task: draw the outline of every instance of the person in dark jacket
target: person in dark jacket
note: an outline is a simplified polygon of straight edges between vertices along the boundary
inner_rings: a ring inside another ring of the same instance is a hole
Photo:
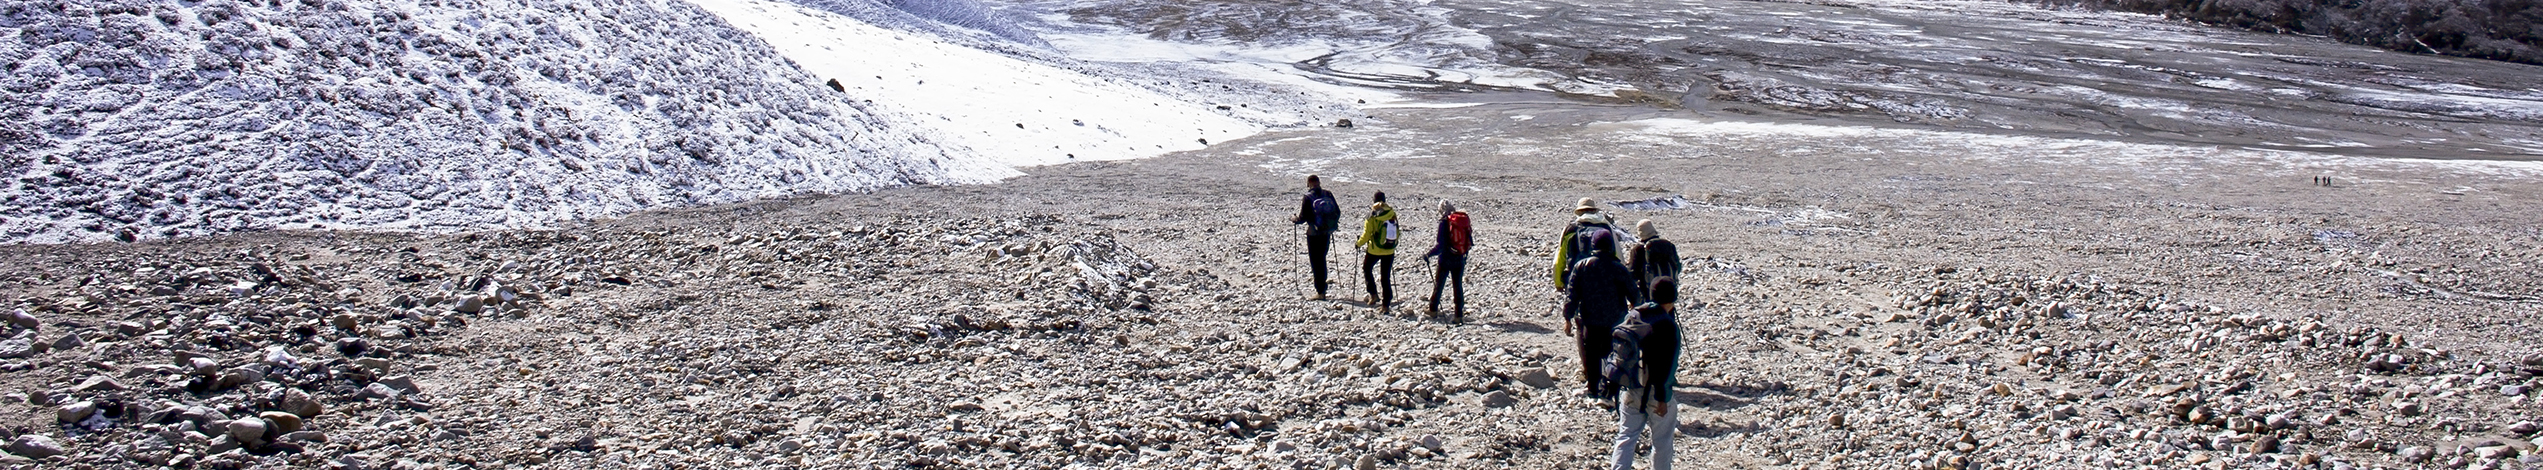
[[[1662,238],[1651,220],[1643,219],[1635,224],[1635,235],[1642,241],[1630,249],[1626,258],[1626,262],[1635,279],[1637,290],[1646,292],[1652,288],[1654,280],[1663,277],[1676,277],[1681,273],[1682,267],[1681,259],[1673,242]]]
[[[1443,286],[1452,286],[1455,297],[1451,316],[1452,322],[1462,322],[1465,305],[1463,289],[1468,250],[1471,246],[1471,221],[1466,213],[1455,208],[1451,202],[1442,199],[1440,203],[1441,216],[1436,233],[1434,247],[1422,257],[1426,262],[1437,257],[1438,263],[1434,276],[1434,284],[1429,303],[1429,316],[1438,317]],[[1465,235],[1463,239],[1456,238],[1461,234]]]
[[[1306,241],[1312,278],[1316,293],[1310,300],[1321,300],[1326,298],[1329,284],[1327,257],[1329,253],[1332,235],[1338,225],[1338,202],[1333,194],[1320,186],[1320,178],[1316,175],[1309,175],[1306,179],[1308,191],[1301,201],[1299,213],[1292,220],[1293,224],[1306,224]],[[1320,206],[1327,208],[1332,211],[1319,211]]]
[[[1670,469],[1674,459],[1673,436],[1677,419],[1673,416],[1675,375],[1682,341],[1682,332],[1677,319],[1677,282],[1674,277],[1662,276],[1653,280],[1648,291],[1649,302],[1636,307],[1632,323],[1641,323],[1648,329],[1637,344],[1639,359],[1633,369],[1623,372],[1636,375],[1636,379],[1630,381],[1641,386],[1621,390],[1616,403],[1620,423],[1613,460],[1613,470],[1631,470],[1636,450],[1645,429],[1650,433],[1652,470]]]
[[[1593,255],[1568,269],[1570,291],[1564,307],[1566,333],[1575,336],[1580,352],[1586,396],[1605,400],[1611,404],[1614,391],[1601,380],[1601,363],[1611,351],[1611,330],[1620,322],[1639,295],[1634,292],[1631,274],[1618,258],[1611,233],[1606,230],[1590,233]]]

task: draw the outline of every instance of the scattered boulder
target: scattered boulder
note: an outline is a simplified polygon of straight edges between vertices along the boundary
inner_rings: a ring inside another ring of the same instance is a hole
[[[1555,387],[1555,379],[1542,367],[1523,369],[1517,374],[1516,379],[1525,384],[1535,388],[1542,389]]]
[[[24,309],[16,309],[8,315],[8,323],[18,328],[33,330],[41,328],[42,322],[34,316],[30,314]]]
[[[1482,398],[1482,404],[1487,407],[1498,408],[1511,406],[1517,401],[1506,392],[1497,390],[1485,394]]]
[[[46,345],[37,342],[35,330],[22,330],[20,333],[6,340],[0,340],[0,359],[10,359],[30,357],[42,353]]]
[[[83,401],[60,406],[57,411],[57,418],[60,423],[69,424],[78,423],[97,413],[99,409],[96,403],[89,401]]]
[[[42,459],[64,454],[65,450],[59,443],[49,436],[38,434],[21,434],[7,443],[6,449],[9,453],[33,459]]]

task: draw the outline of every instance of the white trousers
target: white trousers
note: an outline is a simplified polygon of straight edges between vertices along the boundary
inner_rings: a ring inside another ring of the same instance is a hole
[[[1641,389],[1627,389],[1618,394],[1618,410],[1620,425],[1614,456],[1614,470],[1632,470],[1635,457],[1635,449],[1642,441],[1644,430],[1648,429],[1652,443],[1652,470],[1670,470],[1674,455],[1674,433],[1677,418],[1674,408],[1669,415],[1654,415],[1644,408],[1640,399],[1646,392]]]

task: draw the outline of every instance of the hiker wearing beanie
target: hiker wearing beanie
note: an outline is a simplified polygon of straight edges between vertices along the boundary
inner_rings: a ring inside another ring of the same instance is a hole
[[[1570,290],[1564,308],[1566,334],[1575,335],[1580,354],[1586,396],[1603,400],[1612,398],[1615,391],[1602,377],[1600,363],[1611,351],[1611,331],[1625,316],[1639,294],[1633,292],[1631,274],[1619,259],[1614,247],[1613,234],[1605,231],[1591,233],[1591,256],[1575,264],[1568,272]],[[1613,402],[1601,401],[1602,406]]]
[[[1653,470],[1671,469],[1674,457],[1673,435],[1677,420],[1673,414],[1675,374],[1680,353],[1682,333],[1676,317],[1677,283],[1675,277],[1663,276],[1653,280],[1647,294],[1650,301],[1635,307],[1633,313],[1621,321],[1612,332],[1616,350],[1605,371],[1621,389],[1615,401],[1619,424],[1612,470],[1631,470],[1637,447],[1648,430]]]
[[[1570,289],[1568,271],[1572,265],[1590,257],[1592,250],[1588,245],[1593,232],[1610,233],[1610,240],[1616,239],[1611,220],[1598,209],[1594,200],[1589,198],[1581,198],[1573,210],[1574,219],[1562,232],[1555,251],[1554,284],[1559,293]],[[1610,241],[1613,248],[1621,255],[1623,247]]]
[[[1439,259],[1433,282],[1433,291],[1430,296],[1428,312],[1430,316],[1438,316],[1443,285],[1452,283],[1455,296],[1451,318],[1452,322],[1462,322],[1465,304],[1463,285],[1467,256],[1471,246],[1471,225],[1469,216],[1445,199],[1440,204],[1441,217],[1438,225],[1435,246],[1422,257],[1427,262],[1434,257]]]
[[[1633,275],[1638,291],[1647,291],[1652,288],[1654,280],[1663,277],[1677,277],[1682,271],[1681,259],[1673,242],[1662,238],[1651,219],[1642,219],[1635,224],[1635,234],[1640,241],[1627,252],[1626,263]]]
[[[1315,293],[1309,300],[1321,300],[1326,298],[1329,283],[1327,261],[1332,235],[1337,230],[1340,213],[1338,203],[1333,194],[1320,186],[1320,177],[1310,174],[1306,179],[1308,192],[1302,199],[1299,213],[1291,218],[1294,225],[1304,225],[1305,239]]]
[[[1391,311],[1393,296],[1391,275],[1396,244],[1400,231],[1395,223],[1396,213],[1387,203],[1384,192],[1376,192],[1368,215],[1364,220],[1364,230],[1354,247],[1363,249],[1365,254],[1361,266],[1364,284],[1368,291],[1367,303],[1378,306],[1383,311]]]

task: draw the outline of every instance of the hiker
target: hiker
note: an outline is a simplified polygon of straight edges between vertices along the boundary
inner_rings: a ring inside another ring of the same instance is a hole
[[[1605,371],[1621,389],[1615,404],[1620,422],[1614,455],[1614,470],[1631,470],[1636,449],[1646,428],[1650,434],[1652,470],[1670,469],[1674,457],[1673,440],[1676,418],[1672,413],[1674,406],[1674,376],[1681,345],[1681,332],[1676,318],[1677,282],[1674,277],[1662,276],[1653,280],[1647,294],[1650,301],[1640,305],[1612,331],[1616,350]]]
[[[1575,264],[1590,257],[1591,250],[1585,245],[1589,237],[1583,231],[1610,233],[1613,240],[1612,222],[1598,209],[1594,200],[1589,198],[1581,198],[1574,210],[1575,220],[1565,228],[1557,242],[1554,273],[1554,283],[1558,292],[1569,292],[1568,270]],[[1614,247],[1620,254],[1623,250],[1622,245]]]
[[[1308,192],[1302,199],[1299,213],[1291,219],[1294,224],[1304,224],[1309,261],[1316,293],[1310,300],[1321,300],[1326,298],[1328,287],[1327,256],[1329,252],[1332,235],[1337,229],[1340,213],[1334,194],[1320,187],[1320,178],[1314,174],[1306,177]]]
[[[1462,322],[1465,306],[1463,284],[1468,253],[1472,244],[1470,219],[1467,213],[1454,207],[1450,201],[1442,200],[1440,204],[1441,217],[1439,221],[1434,247],[1422,257],[1426,263],[1435,258],[1439,259],[1433,281],[1433,291],[1430,296],[1428,312],[1431,317],[1438,317],[1443,284],[1453,283],[1453,291],[1455,296],[1451,318],[1452,322]]]
[[[1632,273],[1638,291],[1648,292],[1656,279],[1663,277],[1676,278],[1682,271],[1681,259],[1673,242],[1662,238],[1652,220],[1642,219],[1635,224],[1634,233],[1641,242],[1630,249],[1626,258],[1627,265]]]
[[[1611,352],[1611,331],[1625,316],[1639,294],[1634,293],[1631,274],[1619,259],[1614,247],[1613,234],[1608,231],[1584,231],[1583,235],[1591,238],[1585,244],[1592,254],[1568,270],[1570,290],[1564,308],[1566,334],[1575,336],[1579,347],[1585,388],[1584,396],[1602,400],[1602,406],[1612,401],[1615,390],[1602,379],[1600,362]]]
[[[1396,213],[1386,202],[1386,195],[1382,191],[1375,193],[1369,214],[1364,220],[1364,230],[1354,247],[1363,249],[1365,253],[1361,266],[1364,284],[1368,291],[1367,303],[1379,306],[1382,311],[1391,311],[1393,296],[1391,276],[1397,239],[1400,231],[1395,223]]]

